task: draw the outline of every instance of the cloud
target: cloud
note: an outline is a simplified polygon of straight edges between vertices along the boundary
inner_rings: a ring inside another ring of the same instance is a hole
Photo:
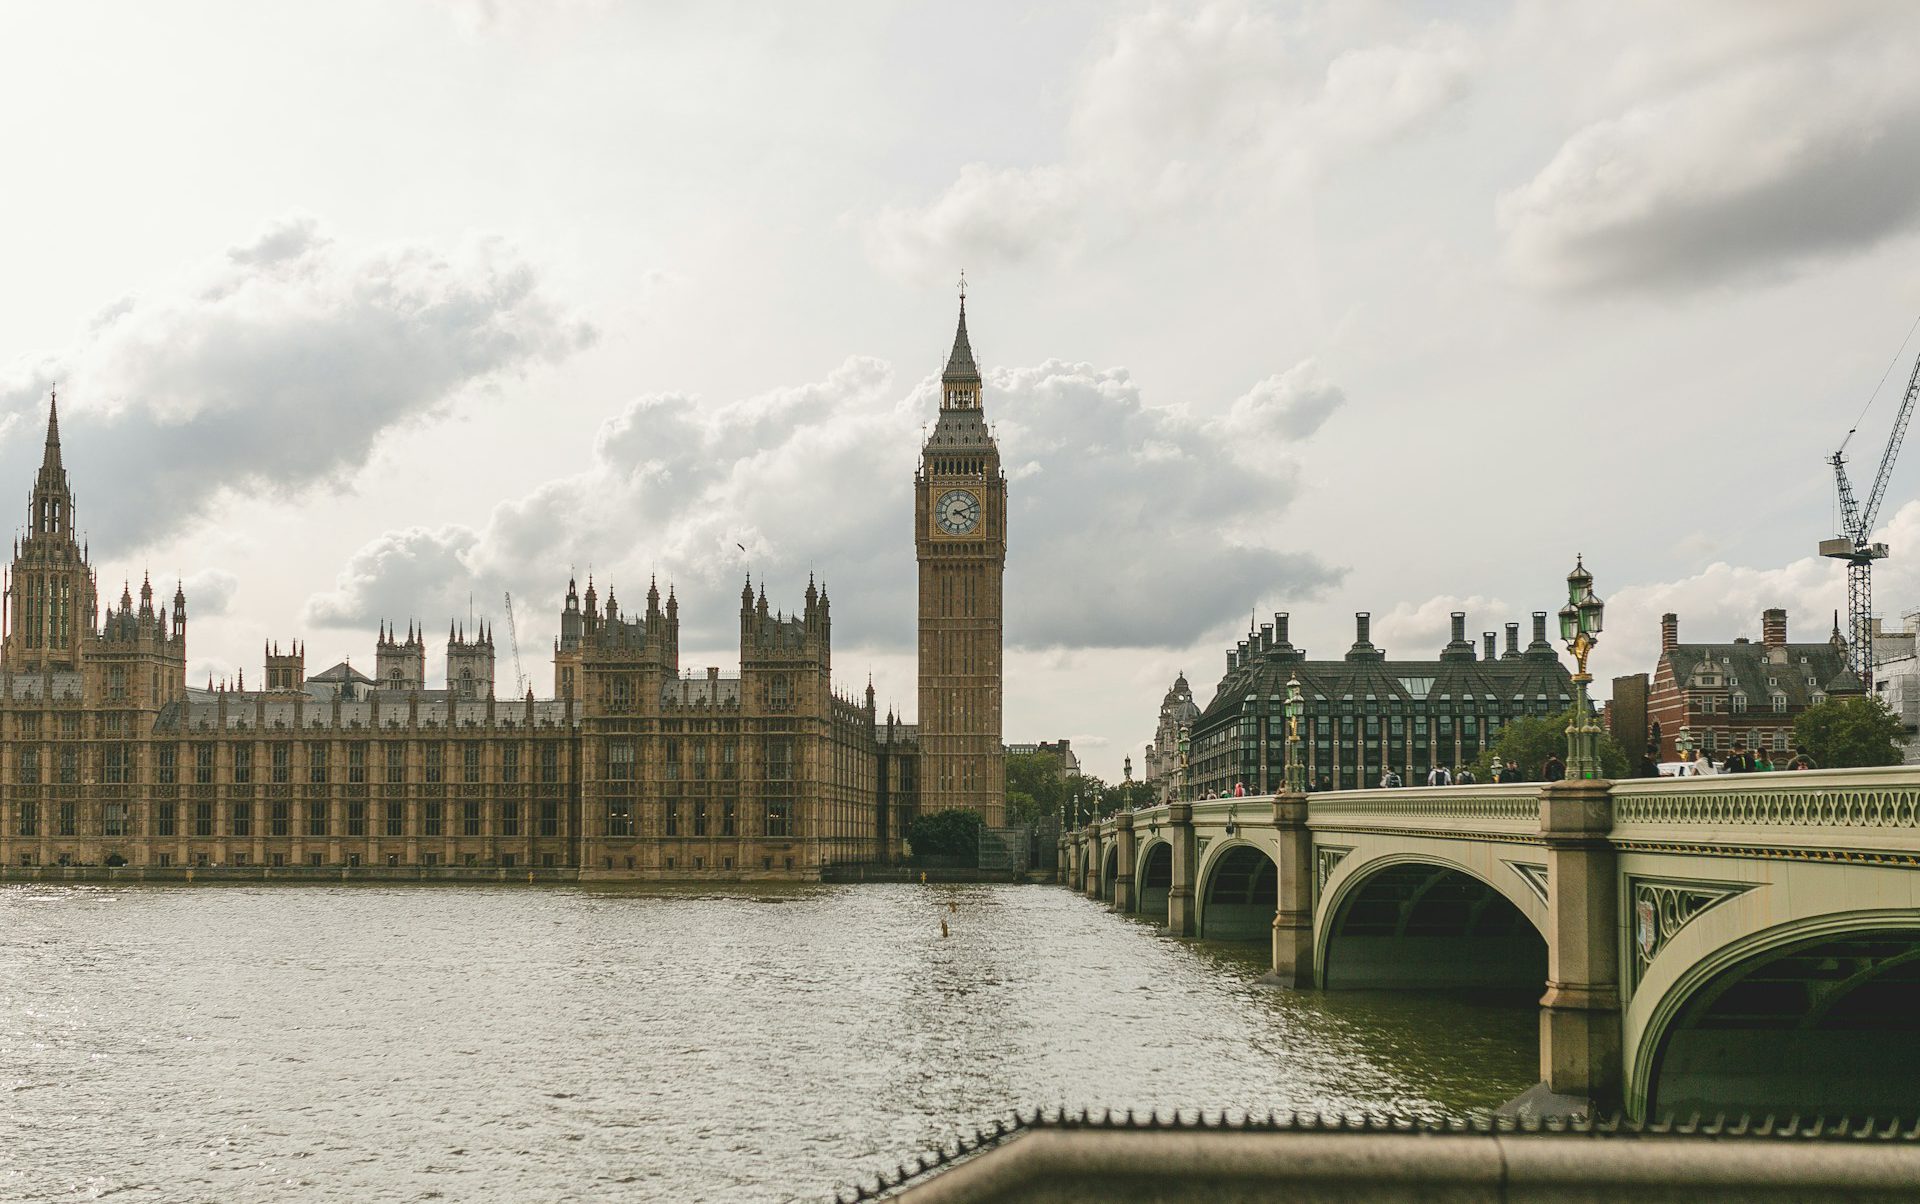
[[[1267,439],[1304,440],[1312,436],[1345,400],[1343,391],[1323,380],[1316,363],[1307,360],[1284,373],[1269,376],[1233,402],[1223,424],[1237,446],[1259,449]]]
[[[540,363],[562,359],[590,340],[594,332],[545,293],[536,271],[499,241],[474,240],[453,253],[413,244],[350,251],[327,239],[314,219],[299,215],[276,223],[167,295],[122,299],[104,310],[76,345],[0,379],[0,415],[27,420],[0,428],[0,476],[31,478],[49,385],[60,380],[70,468],[86,469],[77,512],[111,552],[124,552],[177,532],[229,495],[291,496],[352,476],[387,430],[437,412],[467,392]]]
[[[1660,615],[1676,613],[1682,641],[1725,641],[1740,636],[1759,639],[1761,611],[1777,606],[1788,610],[1790,638],[1795,642],[1817,642],[1829,636],[1836,611],[1845,630],[1847,599],[1846,571],[1842,562],[1809,555],[1778,567],[1737,566],[1718,561],[1678,580],[1628,585],[1607,598],[1606,632],[1595,655],[1595,676],[1603,683],[1612,675],[1651,671],[1658,655]],[[1903,605],[1920,595],[1920,500],[1904,504],[1873,536],[1891,547],[1891,556],[1875,565],[1875,596]],[[1898,612],[1882,610],[1884,616],[1898,619]]]
[[[821,380],[714,407],[679,393],[637,398],[600,427],[588,466],[497,507],[482,528],[406,529],[383,534],[349,559],[333,589],[308,600],[307,619],[319,625],[369,627],[380,618],[464,610],[466,594],[526,596],[544,628],[567,572],[591,566],[603,595],[618,590],[625,610],[637,610],[651,575],[678,589],[684,647],[727,647],[738,637],[733,603],[745,571],[767,582],[772,606],[795,607],[806,575],[818,572],[832,594],[840,644],[895,651],[912,646],[916,590],[911,527],[912,481],[923,421],[937,410],[937,384],[925,379],[901,397],[887,363],[854,356]],[[1316,427],[1340,395],[1307,364],[1261,383],[1235,423],[1148,404],[1126,370],[1050,361],[989,374],[985,393],[1010,481],[1011,532],[1007,582],[1008,643],[1015,648],[1182,646],[1266,592],[1310,597],[1341,574],[1313,555],[1284,547],[1279,520],[1297,489],[1291,430]]]
[[[1293,25],[1239,0],[1222,0],[1193,10],[1158,6],[1117,20],[1100,55],[1075,80],[1065,132],[1067,149],[1060,160],[1027,167],[969,163],[940,195],[927,203],[883,208],[867,221],[869,251],[877,263],[911,278],[952,264],[1009,265],[1046,255],[1065,257],[1092,243],[1118,243],[1143,221],[1190,208],[1214,195],[1256,196],[1299,182],[1364,149],[1394,140],[1467,93],[1475,61],[1475,49],[1461,30],[1441,24],[1399,29],[1363,45],[1325,44],[1310,21]]]
[[[1502,195],[1496,207],[1507,265],[1518,278],[1548,289],[1691,288],[1750,277],[1790,274],[1813,262],[1853,253],[1920,226],[1920,193],[1910,187],[1920,165],[1920,57],[1908,14],[1897,22],[1766,21],[1735,42],[1723,37],[1675,39],[1686,48],[1684,75],[1663,55],[1637,63],[1630,102],[1575,131],[1530,181]],[[1890,12],[1870,5],[1855,15]]]

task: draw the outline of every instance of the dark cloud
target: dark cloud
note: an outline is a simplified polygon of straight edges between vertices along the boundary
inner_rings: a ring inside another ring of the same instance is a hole
[[[490,599],[512,589],[528,641],[547,638],[568,572],[593,570],[603,596],[615,589],[627,610],[640,606],[651,575],[676,586],[682,603],[682,647],[726,648],[735,640],[737,593],[744,572],[767,582],[774,607],[795,607],[810,572],[832,590],[839,644],[910,649],[916,608],[910,488],[923,424],[938,404],[931,380],[898,397],[887,364],[855,356],[821,381],[714,408],[682,394],[642,397],[603,424],[588,468],[498,506],[482,529],[399,530],[371,542],[345,565],[334,588],[308,601],[307,618],[322,625],[369,627],[381,617],[464,609],[468,593]],[[1125,371],[1054,362],[991,374],[986,393],[1010,481],[1012,529],[1007,577],[1008,643],[1026,648],[1182,646],[1264,594],[1309,597],[1339,575],[1313,555],[1279,546],[1275,533],[1296,489],[1290,432],[1311,432],[1341,399],[1308,365],[1263,382],[1218,420],[1146,403]]]
[[[452,256],[410,245],[351,255],[325,239],[313,219],[297,218],[275,225],[250,244],[232,249],[207,278],[176,296],[121,300],[105,310],[77,346],[0,382],[0,414],[16,417],[0,441],[0,479],[29,480],[38,457],[48,387],[57,376],[61,384],[69,467],[84,484],[77,513],[109,552],[125,552],[177,531],[223,494],[288,496],[349,476],[363,465],[383,432],[437,410],[465,391],[539,362],[560,359],[590,340],[593,331],[547,297],[534,270],[499,243],[479,242]]]
[[[1867,54],[1808,53],[1736,64],[1675,95],[1646,100],[1575,132],[1531,181],[1501,198],[1499,209],[1509,263],[1520,277],[1545,287],[1568,290],[1693,287],[1749,277],[1787,274],[1807,263],[1861,250],[1920,225],[1920,192],[1911,187],[1920,165],[1920,61],[1910,40]]]

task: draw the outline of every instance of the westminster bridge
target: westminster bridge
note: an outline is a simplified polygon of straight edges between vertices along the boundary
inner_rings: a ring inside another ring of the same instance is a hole
[[[1215,799],[1122,812],[1062,837],[1063,867],[1076,890],[1162,923],[1171,936],[1272,942],[1272,983],[1283,987],[1400,989],[1541,988],[1540,1092],[1627,1110],[1631,1116],[1813,1112],[1913,1116],[1920,1071],[1920,767],[1902,767],[1607,782],[1451,786]]]

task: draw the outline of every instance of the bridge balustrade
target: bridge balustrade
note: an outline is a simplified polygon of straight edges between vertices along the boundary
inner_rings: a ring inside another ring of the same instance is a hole
[[[1123,908],[1164,922],[1172,934],[1249,940],[1267,923],[1277,985],[1432,987],[1460,981],[1532,981],[1542,987],[1542,1081],[1552,1093],[1626,1106],[1638,1116],[1653,1108],[1811,1099],[1823,1074],[1842,1085],[1814,1101],[1821,1107],[1890,1098],[1867,1088],[1897,1063],[1907,1082],[1920,1077],[1920,766],[1651,780],[1393,789],[1207,800],[1147,807],[1075,834],[1081,871],[1107,861],[1115,906],[1121,876],[1131,883]],[[1546,944],[1545,972],[1528,952]],[[1749,995],[1773,1002],[1741,1012]]]

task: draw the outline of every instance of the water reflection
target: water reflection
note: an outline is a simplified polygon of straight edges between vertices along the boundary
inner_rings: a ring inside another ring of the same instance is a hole
[[[1173,941],[1069,892],[1047,887],[863,885],[733,889],[566,889],[535,887],[19,887],[0,890],[0,1149],[0,1199],[129,1191],[137,1197],[266,1200],[808,1198],[1019,1105],[1456,1113],[1499,1104],[1536,1078],[1534,1000],[1275,991],[1260,985],[1262,948]]]

